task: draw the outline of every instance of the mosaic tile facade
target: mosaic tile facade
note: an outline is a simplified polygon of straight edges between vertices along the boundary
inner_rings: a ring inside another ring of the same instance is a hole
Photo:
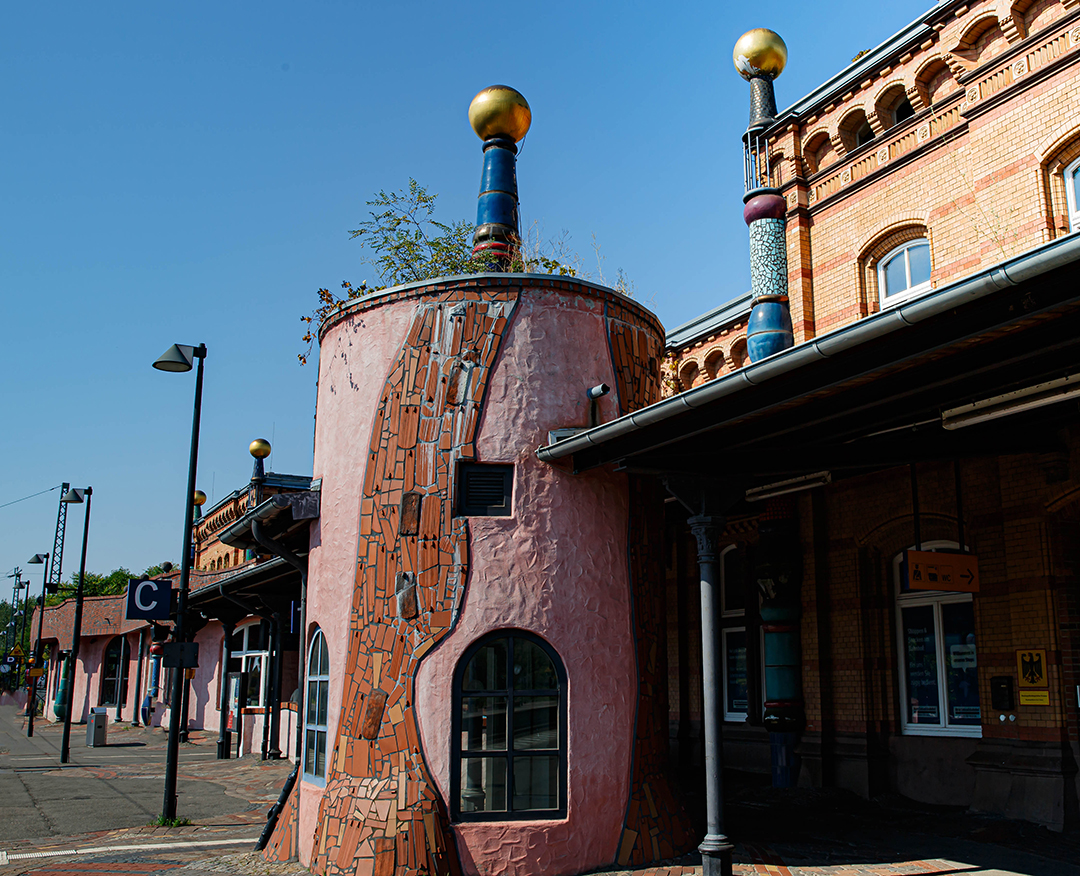
[[[660,400],[660,358],[664,333],[663,327],[649,314],[616,300],[609,300],[605,306],[605,320],[613,366],[616,377],[620,415],[630,413]]]
[[[761,218],[751,223],[749,227],[751,275],[753,293],[755,297],[763,295],[786,295],[788,291],[787,262],[785,227],[785,219]]]
[[[418,873],[457,874],[459,866],[446,813],[423,760],[413,705],[413,681],[418,660],[447,633],[460,607],[469,562],[467,520],[453,517],[451,482],[454,460],[474,458],[474,437],[490,371],[519,293],[518,287],[469,285],[451,288],[419,303],[410,331],[386,381],[373,430],[360,509],[360,532],[342,713],[313,843],[312,868],[317,873],[380,876]]]

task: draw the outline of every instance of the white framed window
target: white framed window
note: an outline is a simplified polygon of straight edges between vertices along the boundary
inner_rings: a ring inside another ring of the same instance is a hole
[[[1077,159],[1065,169],[1064,175],[1066,190],[1067,207],[1068,211],[1070,232],[1080,231],[1080,159]]]
[[[266,698],[269,624],[262,621],[256,621],[236,629],[232,635],[230,660],[227,670],[230,674],[243,672],[246,677],[246,695],[241,707],[264,707]]]
[[[745,578],[741,555],[737,549],[737,545],[726,546],[720,553],[721,598],[722,617],[741,617],[745,615]]]
[[[730,627],[722,629],[723,697],[723,720],[731,722],[744,722],[748,719],[749,705],[749,691],[747,669],[747,633],[745,627]]]
[[[977,672],[977,651],[973,601],[971,594],[941,591],[902,591],[902,566],[904,553],[894,558],[899,665],[900,708],[902,731],[905,735],[923,735],[981,737],[981,710]],[[957,550],[956,542],[936,541],[923,543],[922,551]]]
[[[884,307],[914,297],[930,290],[931,262],[929,241],[924,237],[905,242],[888,253],[879,261],[877,268],[880,304]]]
[[[317,630],[311,641],[307,664],[307,689],[304,716],[304,776],[308,781],[324,782],[326,775],[326,757],[328,724],[329,657],[324,635],[321,630]]]

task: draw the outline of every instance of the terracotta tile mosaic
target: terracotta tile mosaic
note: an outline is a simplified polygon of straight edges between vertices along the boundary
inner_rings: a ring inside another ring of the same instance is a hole
[[[435,791],[419,745],[416,717],[412,707],[415,670],[419,659],[448,632],[460,607],[468,563],[467,520],[453,517],[449,477],[456,460],[470,458],[489,371],[518,298],[518,287],[494,285],[481,288],[464,284],[421,298],[411,328],[386,381],[372,435],[360,512],[361,520],[342,717],[313,843],[313,871],[330,874],[457,874],[460,869],[444,806]]]

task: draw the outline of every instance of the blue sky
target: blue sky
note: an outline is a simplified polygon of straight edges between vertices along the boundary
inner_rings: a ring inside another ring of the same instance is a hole
[[[208,344],[198,485],[216,500],[247,481],[252,463],[245,448],[255,436],[274,439],[273,470],[310,475],[317,365],[298,367],[302,315],[314,308],[316,288],[377,277],[347,232],[366,216],[365,202],[376,190],[403,188],[411,175],[437,194],[443,219],[474,218],[482,150],[466,119],[473,94],[491,83],[512,84],[530,100],[534,120],[518,164],[523,221],[549,237],[565,232],[595,275],[594,235],[609,282],[622,267],[642,300],[670,329],[746,290],[749,282],[746,230],[741,218],[741,135],[748,115],[748,90],[729,60],[736,37],[752,26],[772,26],[789,44],[789,63],[775,88],[782,109],[930,8],[927,1],[877,4],[871,17],[864,2],[650,3],[549,1],[527,4],[306,2],[10,4],[0,36],[0,294],[3,427],[0,431],[0,506],[65,481],[95,487],[87,566],[97,572],[179,559],[194,376],[156,372],[149,364],[172,343]],[[58,491],[0,508],[0,573],[51,547]],[[83,512],[73,508],[64,560],[65,577],[77,569]],[[29,567],[36,591],[42,567]]]

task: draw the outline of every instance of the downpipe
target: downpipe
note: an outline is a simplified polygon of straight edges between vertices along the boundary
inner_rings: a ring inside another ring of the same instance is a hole
[[[255,846],[255,852],[264,850],[270,839],[276,826],[279,815],[284,809],[285,805],[298,777],[299,765],[299,760],[294,766],[285,783],[277,801],[268,811],[266,824]]]

